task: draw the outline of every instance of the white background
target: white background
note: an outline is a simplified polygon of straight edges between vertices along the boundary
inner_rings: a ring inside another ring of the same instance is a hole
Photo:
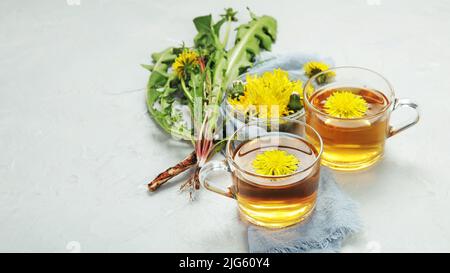
[[[343,189],[359,202],[365,227],[362,233],[346,242],[343,251],[450,251],[450,79],[450,1],[397,1],[375,0],[329,1],[132,1],[84,0],[24,1],[2,0],[0,4],[0,251],[81,252],[114,251],[188,251],[247,252],[246,229],[238,220],[234,201],[203,190],[195,202],[189,202],[188,197],[178,192],[179,180],[167,185],[155,194],[148,194],[145,184],[161,171],[184,157],[191,149],[189,145],[172,140],[155,125],[146,112],[144,89],[149,73],[140,67],[139,63],[149,63],[151,53],[182,42],[191,43],[195,31],[191,21],[195,16],[211,13],[218,16],[226,6],[238,9],[240,20],[248,20],[246,5],[256,13],[273,15],[278,21],[278,40],[272,51],[279,53],[294,51],[317,53],[332,57],[338,65],[356,65],[371,68],[385,75],[395,87],[397,96],[413,98],[421,105],[422,117],[418,125],[388,140],[385,159],[371,170],[356,174],[338,174],[337,178]]]

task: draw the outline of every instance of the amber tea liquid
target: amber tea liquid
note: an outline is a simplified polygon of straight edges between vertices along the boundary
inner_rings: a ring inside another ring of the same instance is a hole
[[[379,159],[383,155],[384,144],[387,134],[389,120],[386,115],[375,115],[385,110],[389,103],[385,95],[379,91],[367,89],[343,87],[341,88],[325,89],[314,93],[309,100],[314,107],[323,113],[318,113],[311,109],[307,109],[306,114],[306,119],[307,123],[317,130],[323,140],[324,150],[322,156],[322,164],[326,165],[334,169],[343,170],[356,170],[365,168],[371,165]],[[363,97],[368,104],[368,110],[363,118],[357,119],[337,119],[326,115],[324,108],[327,98],[335,92],[344,90],[352,92]]]
[[[300,161],[299,167],[299,171],[311,166],[307,171],[297,173],[287,177],[279,178],[274,178],[260,177],[256,175],[247,175],[242,172],[233,172],[233,185],[241,214],[247,220],[255,224],[268,227],[285,227],[299,222],[305,219],[312,211],[314,207],[318,189],[320,164],[313,164],[317,158],[318,152],[314,146],[300,137],[286,133],[277,133],[273,136],[269,135],[253,139],[242,144],[236,149],[233,159],[243,170],[254,173],[252,162],[258,154],[268,150],[279,149],[293,155]]]

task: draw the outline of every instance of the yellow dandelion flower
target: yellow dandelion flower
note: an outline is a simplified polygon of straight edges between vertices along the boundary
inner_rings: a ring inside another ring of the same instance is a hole
[[[304,64],[303,68],[305,72],[306,75],[310,78],[320,73],[329,69],[329,65],[326,64],[322,62],[316,62],[312,61]],[[335,73],[332,71],[329,72],[322,75],[317,78],[317,82],[320,84],[327,82],[329,79],[335,76]]]
[[[335,92],[327,98],[324,106],[325,112],[332,116],[342,118],[358,118],[363,117],[368,109],[368,105],[365,99],[361,96],[353,93],[349,91],[339,91]]]
[[[175,72],[179,78],[184,78],[188,69],[191,69],[199,65],[198,54],[194,51],[187,49],[186,49],[180,54],[179,54],[172,65],[172,68]]]
[[[303,94],[302,85],[302,81],[291,81],[288,76],[287,72],[280,69],[277,69],[272,72],[265,72],[261,77],[248,75],[246,81],[243,94],[236,98],[228,97],[228,101],[233,108],[239,111],[252,116],[256,116],[260,118],[276,118],[290,114],[294,111],[288,109],[291,94],[295,92],[302,98]]]
[[[298,168],[300,162],[294,155],[290,154],[285,151],[277,150],[268,150],[264,152],[259,154],[258,154],[252,163],[253,168],[254,168],[256,173],[262,175],[268,175],[272,176],[287,175],[294,173]]]
[[[305,63],[303,68],[305,72],[305,73],[309,78],[319,73],[329,69],[329,66],[326,64],[321,62],[317,62],[312,61]]]

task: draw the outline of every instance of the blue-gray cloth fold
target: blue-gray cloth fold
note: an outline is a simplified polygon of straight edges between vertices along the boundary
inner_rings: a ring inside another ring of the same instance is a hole
[[[253,253],[265,253],[290,252],[295,253],[318,252],[339,252],[343,240],[361,229],[361,221],[357,212],[357,204],[348,196],[343,192],[337,184],[331,171],[327,167],[322,167],[316,206],[312,215],[303,223],[282,229],[269,229],[250,225],[248,228],[248,237],[249,251]]]

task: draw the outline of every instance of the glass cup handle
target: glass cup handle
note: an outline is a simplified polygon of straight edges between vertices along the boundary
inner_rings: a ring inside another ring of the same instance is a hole
[[[221,161],[212,161],[205,164],[201,169],[199,173],[199,179],[201,183],[205,186],[205,188],[213,192],[235,199],[235,194],[228,188],[225,190],[220,188],[213,185],[206,179],[208,175],[212,172],[217,171],[222,171],[231,172],[229,167],[225,160]]]
[[[393,136],[402,131],[416,124],[419,120],[420,115],[419,114],[419,108],[418,104],[409,99],[396,99],[394,105],[393,111],[396,111],[395,110],[403,107],[407,107],[413,109],[415,113],[415,115],[414,119],[407,123],[397,128],[393,127],[390,128],[388,136],[389,137]]]

